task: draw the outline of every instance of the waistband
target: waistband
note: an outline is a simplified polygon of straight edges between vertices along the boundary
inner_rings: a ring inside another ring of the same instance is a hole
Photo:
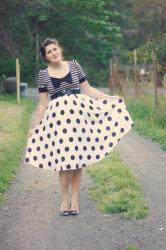
[[[51,96],[51,100],[52,100],[60,96],[68,95],[73,94],[81,94],[81,92],[79,88],[75,89],[65,89],[56,93],[55,94]]]

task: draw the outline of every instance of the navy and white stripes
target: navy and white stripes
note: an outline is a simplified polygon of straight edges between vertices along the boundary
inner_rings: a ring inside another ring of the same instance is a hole
[[[37,85],[39,93],[48,92],[50,95],[51,96],[58,92],[63,90],[64,89],[79,88],[79,84],[80,84],[86,80],[86,76],[81,66],[77,61],[73,59],[74,60],[68,61],[68,63],[70,71],[66,76],[70,76],[71,77],[71,81],[65,81],[65,77],[61,78],[62,81],[61,82],[58,86],[53,85],[51,79],[51,78],[48,73],[48,69],[47,68],[39,71],[38,77],[37,80]],[[64,82],[63,80],[64,78]]]

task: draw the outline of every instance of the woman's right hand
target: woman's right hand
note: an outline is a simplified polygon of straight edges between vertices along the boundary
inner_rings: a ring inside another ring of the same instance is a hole
[[[28,137],[31,137],[34,132],[34,129],[29,129],[28,133]]]

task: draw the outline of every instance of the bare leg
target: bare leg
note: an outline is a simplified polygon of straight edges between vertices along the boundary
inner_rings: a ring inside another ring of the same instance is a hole
[[[81,180],[82,174],[82,168],[76,170],[75,171],[74,169],[71,181],[72,194],[71,205],[71,210],[79,210],[78,207],[78,195],[80,187]]]
[[[68,210],[68,194],[69,188],[71,181],[72,176],[73,174],[73,170],[68,170],[64,171],[60,171],[59,174],[60,181],[61,193],[61,211],[66,210]]]

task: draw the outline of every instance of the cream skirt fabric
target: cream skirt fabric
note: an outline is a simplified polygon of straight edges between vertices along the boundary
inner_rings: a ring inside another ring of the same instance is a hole
[[[124,135],[129,132],[133,125],[133,122],[127,110],[123,98],[116,98],[112,95],[112,99],[97,99],[84,94],[68,94],[54,99],[49,102],[46,110],[42,119],[35,128],[33,135],[28,138],[27,146],[24,160],[26,163],[39,168],[58,171],[76,169],[88,166],[101,160],[110,152]]]

